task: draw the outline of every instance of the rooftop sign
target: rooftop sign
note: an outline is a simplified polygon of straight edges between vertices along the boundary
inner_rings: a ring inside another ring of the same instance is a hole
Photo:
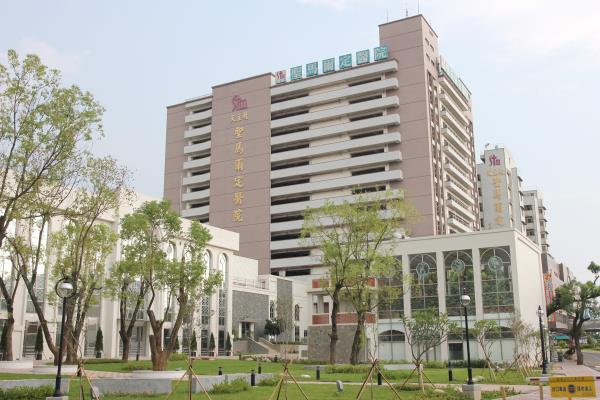
[[[296,81],[305,78],[313,77],[319,75],[319,63],[317,61],[306,64],[304,70],[305,74],[303,76],[303,67],[299,66],[291,67],[289,71],[290,81]],[[356,51],[355,58],[355,66],[371,63],[371,54],[369,49]],[[351,53],[342,55],[338,57],[338,70],[347,69],[353,67],[353,58]],[[321,61],[321,73],[326,74],[331,73],[336,71],[335,58],[328,58]],[[385,45],[374,48],[373,53],[373,61],[376,62],[388,59],[388,49]],[[276,84],[287,83],[287,70],[275,71]]]

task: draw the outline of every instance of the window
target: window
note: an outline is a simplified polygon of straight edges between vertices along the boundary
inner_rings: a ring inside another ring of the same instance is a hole
[[[275,318],[275,303],[274,301],[270,301],[269,308],[269,318],[272,320],[276,319]],[[315,307],[317,304],[318,303],[315,303]],[[316,311],[316,306],[315,309]]]
[[[403,277],[402,272],[401,258],[398,256],[396,265],[394,267],[394,272],[388,277],[379,278],[378,283],[379,287],[383,289],[382,293],[384,297],[378,308],[378,315],[379,319],[386,319],[399,318],[404,315]]]
[[[324,302],[323,305],[323,309],[324,313],[328,314],[329,312],[329,304],[328,302]]]
[[[421,254],[409,255],[411,276],[413,283],[411,286],[411,308],[413,311],[418,310],[439,309],[437,286],[437,271],[435,253]]]
[[[506,246],[504,247],[497,247],[480,249],[480,258],[484,313],[491,313],[495,314],[502,313],[510,313],[514,312],[514,301],[512,283],[512,276],[510,256],[510,248]]]
[[[300,321],[300,305],[296,304],[294,308],[294,320],[296,321]]]
[[[379,338],[380,342],[404,342],[405,340],[405,335],[403,332],[396,330],[389,330],[382,332],[379,334]]]
[[[535,230],[533,229],[527,229],[526,233],[527,233],[528,236],[534,236],[535,234]]]
[[[534,221],[533,217],[529,216],[525,218],[526,223],[533,223]]]
[[[470,250],[461,250],[457,251],[444,252],[444,265],[446,280],[446,305],[448,316],[458,316],[463,315],[463,308],[460,303],[460,298],[464,289],[474,300],[474,286],[473,263],[472,255]],[[472,301],[467,308],[468,315],[475,315],[475,301]]]

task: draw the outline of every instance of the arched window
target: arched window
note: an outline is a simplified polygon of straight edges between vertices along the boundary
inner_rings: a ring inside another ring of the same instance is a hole
[[[508,246],[480,249],[481,275],[482,282],[483,304],[484,313],[489,313],[493,314],[502,313],[510,313],[514,312],[514,303],[510,254],[510,250]]]
[[[294,320],[296,321],[300,321],[300,305],[296,304],[294,308]]]
[[[210,251],[205,249],[204,252],[203,257],[203,261],[205,270],[204,273],[205,278],[207,278],[212,268],[212,255]]]
[[[463,315],[463,308],[460,303],[460,297],[465,289],[469,296],[474,299],[474,291],[473,258],[472,260],[471,250],[460,250],[458,251],[450,251],[444,253],[444,266],[446,281],[446,310],[449,316],[458,316]],[[475,301],[471,301],[467,308],[468,315],[475,315],[476,309]]]
[[[276,319],[275,318],[275,302],[271,300],[269,306],[269,318],[272,320]]]
[[[225,286],[225,284],[227,277],[227,256],[223,253],[222,252],[219,256],[218,265],[218,270],[221,274],[222,280],[222,286]]]
[[[411,286],[411,307],[412,311],[419,310],[439,309],[437,286],[437,271],[435,253],[421,254],[409,255],[410,267],[413,283]]]
[[[382,332],[379,334],[379,338],[380,342],[404,342],[405,340],[405,334],[402,332],[398,330],[389,330]]]
[[[167,259],[175,261],[177,260],[176,247],[174,243],[170,242],[168,245],[167,250]]]

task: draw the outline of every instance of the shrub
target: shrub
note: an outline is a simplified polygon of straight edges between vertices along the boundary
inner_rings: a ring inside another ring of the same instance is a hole
[[[54,391],[53,387],[51,386],[29,387],[23,386],[9,389],[0,389],[0,400],[37,400],[52,396]]]
[[[101,329],[99,328],[98,328],[96,337],[96,341],[94,349],[96,353],[98,352],[102,352],[103,350],[103,334]]]
[[[273,378],[268,378],[266,379],[261,380],[258,382],[258,386],[274,386],[277,384],[278,380],[279,379]]]
[[[126,371],[143,370],[150,370],[152,369],[152,365],[150,364],[137,364],[133,363],[131,364],[127,364],[122,367],[122,370]]]
[[[444,363],[446,362],[433,360],[431,361],[426,361],[424,364],[424,368],[430,368],[435,369],[440,368],[445,368],[448,366]]]
[[[249,390],[250,386],[244,379],[235,379],[235,380],[214,385],[210,392],[212,394],[223,394],[236,393]]]
[[[100,358],[98,359],[92,358],[85,360],[85,364],[99,364],[118,363],[125,363],[128,362],[120,359]]]
[[[486,366],[486,361],[483,359],[474,359],[476,360],[471,360],[471,367],[474,368],[485,368]],[[452,360],[451,364],[453,368],[467,368],[467,360]],[[447,367],[447,363],[445,363],[445,367]]]
[[[366,373],[370,370],[371,366],[369,365],[330,365],[325,368],[325,373],[333,374],[352,373]]]
[[[43,327],[39,326],[37,331],[36,336],[34,351],[37,355],[43,352],[44,339],[43,335],[42,328]]]

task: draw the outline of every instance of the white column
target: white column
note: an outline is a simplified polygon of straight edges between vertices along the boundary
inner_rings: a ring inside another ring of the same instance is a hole
[[[481,271],[480,254],[478,248],[472,248],[473,267],[474,289],[475,292],[473,298],[475,302],[476,310],[476,320],[484,320],[483,304],[482,277]],[[482,359],[483,355],[483,350],[479,344],[478,344],[472,348],[477,348],[477,357]]]
[[[445,278],[444,257],[442,252],[436,252],[436,261],[437,281],[437,285],[439,306],[439,310],[442,314],[446,312],[446,291]],[[446,340],[445,342],[440,345],[440,352],[441,360],[447,360],[449,355],[448,354],[448,344]]]
[[[404,304],[404,315],[407,317],[411,317],[411,283],[409,279],[411,279],[410,270],[410,265],[409,258],[408,254],[403,254],[402,257],[403,284]],[[405,340],[404,344],[405,348],[404,351],[407,359],[412,357],[409,343]],[[403,327],[403,331],[406,332],[406,327]]]

